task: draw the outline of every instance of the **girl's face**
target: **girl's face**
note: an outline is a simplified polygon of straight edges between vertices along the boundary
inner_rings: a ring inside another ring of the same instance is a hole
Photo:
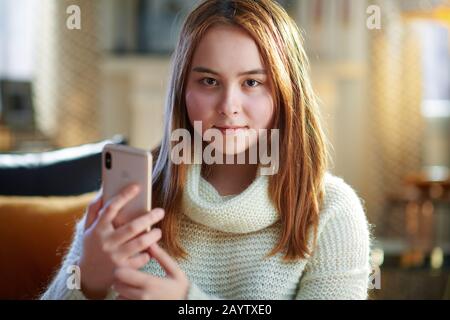
[[[235,154],[242,153],[257,142],[257,135],[249,134],[249,129],[257,130],[270,128],[274,112],[274,106],[269,76],[262,63],[258,48],[253,38],[240,28],[232,26],[219,25],[210,28],[201,40],[194,53],[186,87],[186,101],[187,111],[191,124],[194,125],[194,121],[202,121],[202,136],[205,131],[212,128],[220,129],[224,143],[215,145],[217,151],[223,154]]]

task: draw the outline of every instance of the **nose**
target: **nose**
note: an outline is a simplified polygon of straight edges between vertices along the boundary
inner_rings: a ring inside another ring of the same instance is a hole
[[[218,103],[217,112],[221,115],[230,117],[238,115],[241,111],[241,99],[240,99],[238,90],[230,86],[224,90],[224,93],[219,104]]]

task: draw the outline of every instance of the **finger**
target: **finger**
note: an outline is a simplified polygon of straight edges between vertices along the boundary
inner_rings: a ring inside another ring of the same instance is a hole
[[[120,282],[126,285],[140,289],[148,287],[150,283],[156,283],[160,281],[160,278],[135,269],[121,267],[123,268],[117,268],[114,273],[114,277],[116,282]]]
[[[102,206],[103,194],[102,195],[103,185],[99,190],[94,198],[89,204],[87,208],[87,211],[85,223],[85,230],[89,228],[93,223],[96,219],[98,215],[98,213]]]
[[[156,243],[155,243],[150,246],[149,251],[150,255],[155,259],[156,259],[161,266],[165,270],[168,275],[177,278],[181,277],[184,273],[183,272],[179,267],[176,261],[162,248]]]
[[[133,220],[125,225],[120,227],[112,234],[110,239],[112,243],[118,246],[134,238],[151,227],[163,218],[164,214],[164,210],[160,208],[157,208],[152,210],[148,213]]]
[[[149,232],[142,235],[122,245],[118,250],[118,254],[124,258],[128,258],[133,256],[149,248],[153,244],[160,240],[162,234],[160,229],[156,228]]]
[[[128,266],[134,269],[139,269],[146,265],[150,260],[151,258],[149,254],[147,253],[140,253],[135,256],[128,259]]]
[[[119,295],[117,299],[120,300],[137,300],[141,299],[142,295],[142,290],[137,288],[132,287],[128,285],[118,282],[117,282],[113,284],[113,290],[117,292]]]
[[[104,224],[111,224],[114,219],[120,210],[131,200],[139,193],[139,186],[135,184],[131,184],[123,189],[116,195],[106,203],[105,207],[101,210],[104,212],[100,215],[99,223]]]

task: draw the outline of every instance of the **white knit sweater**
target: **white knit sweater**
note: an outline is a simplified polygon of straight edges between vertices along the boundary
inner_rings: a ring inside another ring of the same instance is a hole
[[[200,165],[192,165],[189,171],[183,199],[184,214],[182,214],[180,239],[189,256],[187,260],[179,259],[178,263],[188,277],[191,283],[187,298],[192,299],[367,299],[370,268],[369,258],[370,238],[369,226],[360,200],[354,191],[341,179],[327,173],[325,177],[325,196],[319,222],[317,247],[309,258],[287,263],[282,261],[282,252],[267,259],[265,256],[276,243],[281,231],[281,225],[277,213],[268,196],[268,176],[259,175],[248,188],[238,195],[230,197],[223,197],[205,180],[200,176]],[[74,240],[61,269],[43,296],[42,299],[85,299],[80,290],[67,288],[67,266],[76,263],[81,254],[84,219],[78,223]],[[141,269],[155,275],[164,276],[164,271],[154,259]],[[116,296],[116,292],[110,291],[107,298],[113,300]],[[312,236],[308,244],[312,245]]]

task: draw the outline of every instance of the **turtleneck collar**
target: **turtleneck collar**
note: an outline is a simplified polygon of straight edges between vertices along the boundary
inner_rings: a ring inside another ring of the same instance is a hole
[[[201,176],[201,164],[191,164],[188,169],[186,183],[183,195],[183,204],[184,214],[195,222],[220,231],[234,233],[247,233],[257,231],[265,228],[271,225],[277,221],[279,217],[277,211],[270,200],[268,192],[268,176],[262,175],[258,172],[257,176],[250,186],[238,195],[232,196],[221,196],[213,186]]]

